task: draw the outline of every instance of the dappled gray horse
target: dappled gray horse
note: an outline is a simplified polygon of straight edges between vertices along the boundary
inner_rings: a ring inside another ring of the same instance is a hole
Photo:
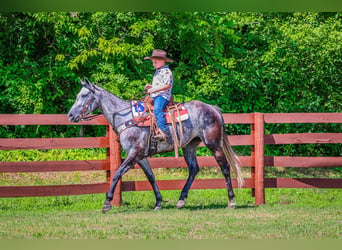
[[[183,128],[182,148],[189,171],[189,176],[181,192],[177,207],[179,208],[184,206],[190,188],[196,175],[199,171],[199,166],[196,157],[196,149],[201,141],[210,149],[214,156],[224,175],[228,191],[228,207],[235,208],[234,196],[235,197],[232,186],[230,172],[230,165],[236,173],[239,187],[243,185],[243,181],[237,157],[229,143],[225,132],[223,119],[219,110],[213,106],[204,103],[199,101],[192,101],[184,103],[190,118],[182,122]],[[111,202],[117,183],[124,174],[137,163],[143,170],[153,188],[156,198],[155,210],[160,209],[162,198],[150,165],[147,159],[151,154],[172,151],[174,149],[173,134],[173,130],[169,129],[166,140],[158,143],[155,151],[152,153],[148,150],[149,141],[151,132],[149,127],[139,127],[133,125],[119,132],[120,140],[122,147],[127,153],[127,157],[122,163],[115,173],[103,207],[103,213],[111,209]],[[83,119],[90,113],[99,109],[116,131],[122,125],[133,119],[131,108],[131,102],[123,100],[109,92],[95,85],[86,79],[85,82],[81,80],[82,88],[79,93],[76,100],[68,114],[68,119],[72,122],[78,122]]]

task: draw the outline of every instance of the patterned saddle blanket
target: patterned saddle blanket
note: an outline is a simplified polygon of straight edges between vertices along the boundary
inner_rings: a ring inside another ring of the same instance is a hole
[[[145,104],[141,101],[132,101],[132,111],[134,119],[134,122],[139,126],[151,126],[151,117],[152,117],[149,110],[145,106]],[[172,115],[175,119],[175,122],[178,122],[186,120],[189,118],[188,112],[184,106],[184,105],[179,103],[171,106],[167,106],[165,110],[164,111],[164,115],[167,123],[172,123]]]
[[[146,155],[150,155],[154,154],[157,150],[157,141],[153,137],[153,135],[157,134],[157,126],[156,121],[153,110],[153,106],[146,102],[140,101],[131,101],[133,119],[127,121],[120,125],[115,131],[119,134],[126,129],[135,126],[141,126],[150,127],[151,131],[151,135],[150,139],[148,143],[148,147]],[[171,127],[173,132],[172,138],[173,136],[174,145],[175,157],[178,158],[178,147],[182,146],[183,129],[182,122],[190,118],[188,112],[183,104],[178,103],[174,104],[174,103],[168,105],[164,111],[164,115],[167,123],[171,123]],[[177,135],[177,127],[178,127],[179,139]],[[180,126],[176,126],[177,121]]]

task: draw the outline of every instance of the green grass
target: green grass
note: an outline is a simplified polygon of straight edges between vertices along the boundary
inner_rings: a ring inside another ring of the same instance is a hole
[[[223,189],[216,190],[190,190],[185,209],[175,209],[180,191],[162,191],[163,198],[162,211],[153,212],[153,207],[155,200],[153,192],[123,192],[123,206],[114,208],[106,214],[102,214],[101,210],[105,198],[104,194],[83,195],[77,196],[10,198],[0,198],[0,239],[342,239],[342,190],[334,189],[266,189],[266,204],[256,207],[250,189],[235,189],[236,199],[238,206],[235,210],[227,209],[227,192]],[[102,182],[106,179],[104,171],[97,172],[23,173],[0,173],[0,186],[29,185],[49,185]],[[29,152],[0,151],[0,161],[12,161],[49,160],[53,160],[86,159],[105,159],[105,150],[75,150],[63,151],[51,150],[47,152],[37,150]],[[326,169],[266,168],[265,177],[321,177],[342,178],[342,172],[337,169]],[[183,179],[187,177],[187,169],[155,169],[156,179]],[[203,168],[197,178],[222,178],[221,173],[218,168]],[[124,176],[124,180],[146,180],[141,170],[131,170]],[[245,178],[250,174],[248,168],[243,168]]]
[[[162,191],[165,200],[162,211],[153,212],[154,196],[152,192],[127,192],[123,194],[124,205],[120,207],[115,207],[106,214],[102,214],[101,209],[104,199],[104,194],[63,197],[5,198],[0,199],[0,239],[7,239],[342,239],[342,194],[340,190],[329,190],[271,189],[267,190],[268,204],[257,207],[253,205],[253,199],[250,194],[250,190],[242,189],[236,191],[238,208],[234,210],[226,208],[226,190],[191,190],[187,202],[187,206],[182,209],[174,208],[180,191]]]

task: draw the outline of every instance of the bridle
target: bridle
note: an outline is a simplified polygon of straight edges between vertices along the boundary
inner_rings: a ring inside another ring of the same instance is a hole
[[[80,120],[83,121],[89,121],[95,119],[100,116],[104,114],[103,113],[91,115],[85,115],[85,113],[91,103],[93,99],[92,97],[86,104],[83,108],[80,114],[81,116]],[[121,112],[125,110],[133,108],[131,107],[133,106],[129,106],[127,107],[122,109],[118,111],[113,113],[112,116],[114,117]],[[88,89],[92,92],[93,96],[95,93],[95,91],[90,89]]]
[[[80,114],[81,118],[79,119],[82,121],[87,121],[92,120],[96,118],[101,115],[103,114],[87,115],[86,117],[85,113],[88,108],[90,105],[93,99],[92,97],[86,104],[83,108]],[[94,96],[95,92],[96,91],[90,90]]]
[[[91,102],[91,98],[83,108],[81,112],[81,117],[85,117],[85,112],[89,106]]]

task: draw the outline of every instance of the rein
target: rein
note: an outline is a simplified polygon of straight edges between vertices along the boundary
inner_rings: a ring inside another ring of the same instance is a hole
[[[84,116],[84,113],[88,106],[89,106],[90,102],[89,100],[87,104],[83,109],[81,113],[82,115],[81,121],[82,120],[87,121],[95,119],[100,116],[104,114],[103,113],[91,115]],[[126,110],[131,108],[132,107],[128,107],[126,108],[125,108],[113,113],[113,117],[114,116],[122,111]]]
[[[102,115],[102,112],[101,114],[89,115],[86,116],[79,120],[84,121],[89,121],[97,118],[97,117]]]
[[[79,120],[85,121],[89,121],[95,119],[100,116],[104,114],[102,113],[93,115],[89,115],[85,116],[84,114],[87,109],[89,106],[92,100],[89,100],[83,109],[82,108],[81,114],[82,118]],[[131,105],[130,107],[124,108],[112,114],[113,117],[119,113],[125,110],[133,108],[132,107]],[[143,91],[141,92],[132,98],[134,99],[144,93],[146,93],[147,92]],[[90,91],[94,94],[95,94],[95,91]],[[132,103],[131,100],[130,103]]]

